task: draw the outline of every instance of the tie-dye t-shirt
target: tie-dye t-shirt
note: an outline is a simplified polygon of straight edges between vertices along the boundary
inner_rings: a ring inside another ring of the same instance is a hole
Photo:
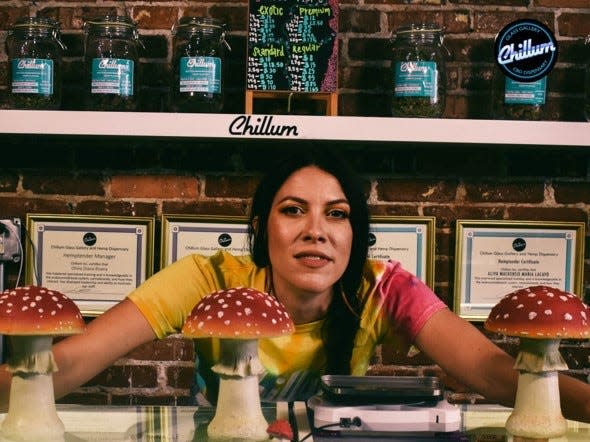
[[[351,375],[364,375],[377,345],[385,343],[403,352],[408,350],[417,334],[425,323],[433,314],[446,306],[422,281],[401,267],[398,262],[367,260],[359,293],[363,307],[359,330],[355,338],[351,361]],[[255,288],[264,292],[267,279],[267,269],[256,267],[249,256],[235,256],[223,251],[209,257],[198,255],[189,255],[164,268],[131,293],[129,297],[137,306],[160,338],[179,332],[187,316],[200,299],[219,289],[242,286]],[[285,401],[305,399],[317,392],[319,379],[326,362],[320,334],[323,320],[297,325],[292,335],[259,341],[259,357],[266,371],[260,378],[260,392],[262,401]],[[219,352],[219,342],[215,339],[195,339],[197,372],[195,397],[204,400],[217,397],[217,377],[210,369],[217,359]]]

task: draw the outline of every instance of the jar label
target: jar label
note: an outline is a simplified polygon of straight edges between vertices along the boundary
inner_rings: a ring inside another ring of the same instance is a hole
[[[505,83],[505,87],[504,100],[506,104],[516,104],[537,105],[541,105],[545,104],[546,96],[546,85],[547,77],[543,77],[542,79],[532,82],[518,82],[506,76]]]
[[[432,102],[437,102],[437,67],[436,62],[426,61],[412,61],[410,62],[396,62],[394,73],[394,79],[395,83],[394,92],[396,97],[430,97]]]
[[[23,58],[21,59],[12,59],[12,93],[19,94],[19,93],[28,94],[53,95],[53,78],[54,74],[53,65],[53,60],[49,59]]]
[[[107,58],[95,58],[92,60],[91,91],[92,94],[114,94],[122,96],[132,96],[134,92],[133,89],[134,61],[129,59]]]
[[[221,59],[217,57],[203,57],[181,57],[179,63],[180,63],[179,76],[179,88],[180,92],[194,92],[217,93],[221,93]]]

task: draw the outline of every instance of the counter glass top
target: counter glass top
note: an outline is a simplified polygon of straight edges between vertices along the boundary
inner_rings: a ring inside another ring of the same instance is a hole
[[[103,406],[57,405],[58,413],[66,428],[65,442],[102,441],[169,441],[174,442],[207,441],[206,428],[215,411],[211,408],[178,406]],[[461,415],[461,432],[454,434],[449,434],[439,437],[413,437],[405,435],[399,437],[379,435],[372,437],[364,436],[360,438],[349,436],[339,439],[350,441],[406,441],[447,440],[467,442],[512,442],[513,438],[507,434],[504,425],[511,410],[503,407],[490,405],[460,405]],[[263,412],[269,422],[277,418],[289,419],[289,414],[298,434],[298,440],[321,442],[337,439],[328,435],[309,437],[309,425],[305,404],[297,403],[289,410],[288,404],[280,403],[275,406],[271,405],[263,405]],[[590,441],[590,424],[568,421],[568,432],[566,436],[550,439],[549,442]],[[4,418],[5,414],[0,414],[0,423]]]

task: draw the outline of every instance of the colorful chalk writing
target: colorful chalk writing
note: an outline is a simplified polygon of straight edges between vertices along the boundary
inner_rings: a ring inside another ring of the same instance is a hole
[[[338,21],[338,0],[249,0],[248,46],[247,65],[247,89],[257,90],[311,92],[335,92],[337,87],[337,65],[338,47],[337,43]]]

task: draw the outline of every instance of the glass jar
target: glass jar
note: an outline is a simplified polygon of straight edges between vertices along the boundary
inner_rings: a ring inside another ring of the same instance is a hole
[[[143,46],[139,38],[136,24],[129,16],[102,16],[85,22],[85,53],[84,57],[86,89],[86,106],[87,110],[110,111],[132,111],[137,109],[139,49]]]
[[[172,28],[173,39],[172,78],[173,83],[171,87],[171,103],[170,107],[173,112],[193,112],[200,113],[221,111],[224,103],[224,91],[225,49],[230,49],[225,39],[225,25],[217,19],[200,17],[182,17]]]
[[[528,120],[537,121],[545,118],[545,108],[547,93],[547,76],[532,82],[522,82],[511,79],[500,70],[498,66],[495,66],[492,82],[492,118],[497,119],[522,120]]]
[[[62,90],[62,51],[66,49],[60,38],[60,24],[53,19],[37,17],[24,17],[15,22],[8,34],[6,42],[7,54],[9,58],[10,93],[9,98],[9,107],[17,109],[57,109],[61,106]]]
[[[446,71],[445,66],[446,48],[444,48],[442,30],[435,24],[413,24],[408,26],[399,28],[392,39],[392,48],[391,71],[393,84],[392,89],[392,115],[396,117],[429,117],[436,118],[442,116],[445,108],[446,82]]]

